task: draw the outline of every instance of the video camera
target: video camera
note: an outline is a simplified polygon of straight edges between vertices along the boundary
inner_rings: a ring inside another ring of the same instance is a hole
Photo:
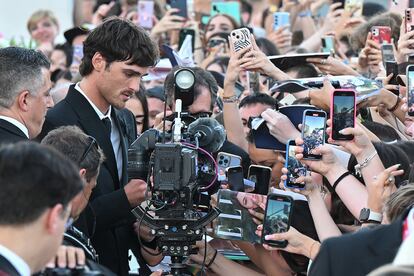
[[[139,206],[132,211],[141,224],[142,221],[151,228],[152,234],[156,237],[158,246],[164,255],[172,256],[174,266],[182,257],[193,254],[192,247],[197,240],[201,240],[204,233],[204,227],[219,215],[219,209],[210,207],[206,215],[201,214],[193,204],[201,193],[206,191],[216,183],[217,173],[217,165],[211,153],[220,149],[225,139],[225,130],[217,121],[211,118],[199,118],[188,124],[183,124],[182,115],[181,103],[186,110],[193,102],[194,98],[193,90],[195,81],[194,73],[189,69],[179,69],[174,76],[175,85],[176,115],[174,120],[173,131],[170,136],[153,129],[148,130],[132,143],[128,151],[128,175],[130,179],[137,178],[147,181],[149,198],[146,208]],[[152,175],[152,183],[149,182]],[[167,136],[170,141],[166,142]]]

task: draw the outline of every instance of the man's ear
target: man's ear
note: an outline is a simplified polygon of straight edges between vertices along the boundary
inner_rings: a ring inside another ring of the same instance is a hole
[[[62,204],[57,204],[53,207],[48,209],[48,213],[46,217],[46,231],[50,234],[54,235],[58,232],[59,226],[62,222],[63,218],[64,209]]]
[[[29,100],[30,92],[27,90],[25,90],[18,94],[17,99],[16,99],[19,109],[20,109],[26,112],[29,110],[28,102]]]
[[[86,169],[83,168],[79,170],[79,174],[82,179],[85,177],[86,173]]]
[[[98,52],[96,52],[92,58],[92,64],[94,68],[97,72],[101,72],[101,71],[105,70],[106,66],[106,61],[102,55]]]

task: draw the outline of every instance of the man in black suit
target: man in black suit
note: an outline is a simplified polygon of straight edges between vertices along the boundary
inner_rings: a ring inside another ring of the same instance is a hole
[[[148,69],[156,64],[159,55],[157,46],[142,28],[138,27],[129,21],[118,18],[111,18],[92,31],[84,43],[84,57],[80,66],[80,73],[83,77],[82,81],[70,87],[66,98],[49,111],[40,137],[44,136],[51,130],[63,125],[75,125],[79,127],[87,134],[95,138],[104,152],[105,160],[100,170],[96,187],[91,196],[91,209],[86,210],[76,222],[76,226],[84,232],[88,233],[99,256],[100,262],[118,275],[128,275],[128,249],[143,255],[137,257],[141,268],[140,273],[149,274],[149,270],[145,263],[153,265],[161,261],[161,256],[152,256],[146,252],[152,249],[139,250],[137,234],[133,230],[134,219],[131,213],[131,209],[141,204],[145,197],[146,184],[143,180],[133,179],[128,182],[127,167],[127,149],[136,137],[136,127],[131,128],[126,126],[136,125],[134,117],[131,112],[120,114],[126,102],[139,88],[141,77],[147,73]]]
[[[0,196],[0,275],[27,276],[40,271],[55,254],[62,240],[63,233],[71,211],[71,201],[84,187],[78,171],[74,164],[56,151],[48,147],[32,142],[20,142],[12,145],[6,145],[0,148],[0,181],[1,185]]]
[[[20,141],[34,138],[40,133],[45,117],[47,109],[53,106],[53,102],[49,92],[51,85],[49,69],[50,64],[46,57],[41,53],[36,51],[17,47],[0,48],[0,144],[7,143],[14,143]]]
[[[322,276],[330,276],[367,275],[368,273],[381,266],[392,262],[402,242],[402,226],[408,212],[391,224],[367,230],[363,229],[356,233],[352,234],[347,234],[339,237],[328,239],[322,243],[319,253],[315,259],[310,269],[309,275]]]

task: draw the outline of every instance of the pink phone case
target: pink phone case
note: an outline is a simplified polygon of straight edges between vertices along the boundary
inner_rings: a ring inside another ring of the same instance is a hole
[[[354,90],[352,89],[336,89],[331,92],[330,110],[330,115],[331,127],[330,138],[333,139],[332,133],[333,135],[334,120],[333,116],[334,112],[334,100],[335,92],[341,92],[352,93],[354,96],[354,116],[353,114],[354,120],[354,124],[355,126],[356,116],[356,94]]]
[[[371,29],[372,36],[372,40],[373,40],[380,44],[386,43],[390,44],[391,42],[391,28],[387,26],[373,26]]]

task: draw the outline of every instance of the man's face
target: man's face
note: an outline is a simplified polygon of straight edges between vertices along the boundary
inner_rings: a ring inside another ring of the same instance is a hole
[[[149,118],[149,127],[153,127],[155,122],[155,117],[159,114],[163,112],[164,108],[164,102],[161,100],[157,98],[151,97],[147,97],[148,106]]]
[[[98,73],[98,78],[96,84],[101,95],[108,104],[120,109],[124,108],[126,103],[135,92],[139,90],[141,78],[147,73],[149,67],[142,67],[135,65],[128,65],[126,60],[121,62],[112,62],[109,67]]]
[[[85,178],[84,180],[83,178],[84,183],[84,187],[82,191],[72,200],[72,208],[70,216],[75,220],[78,218],[81,213],[85,208],[86,207],[93,189],[96,185],[97,181],[97,176],[94,176],[88,183]]]
[[[34,138],[40,133],[45,119],[46,113],[49,108],[53,107],[53,101],[50,95],[50,90],[52,86],[50,79],[50,73],[48,69],[42,68],[43,86],[37,91],[30,91],[27,97],[27,103],[26,101],[28,111],[23,115],[24,123],[28,129],[29,135],[30,138]]]
[[[249,143],[249,148],[248,148],[250,160],[255,164],[269,167],[272,169],[270,185],[276,188],[280,182],[281,170],[284,165],[282,162],[279,162],[278,158],[281,154],[272,150],[264,149],[258,149],[253,143]]]
[[[244,133],[246,138],[250,130],[248,127],[248,122],[250,117],[256,117],[260,116],[262,112],[263,112],[268,108],[270,108],[270,106],[258,103],[258,104],[247,105],[240,108],[239,110],[243,125],[243,127]]]
[[[193,104],[188,107],[188,109],[189,113],[194,114],[200,113],[203,112],[212,112],[211,105],[211,95],[209,89],[206,87],[201,87],[200,89],[201,93],[194,100]],[[175,111],[175,101],[173,104],[173,111]]]

